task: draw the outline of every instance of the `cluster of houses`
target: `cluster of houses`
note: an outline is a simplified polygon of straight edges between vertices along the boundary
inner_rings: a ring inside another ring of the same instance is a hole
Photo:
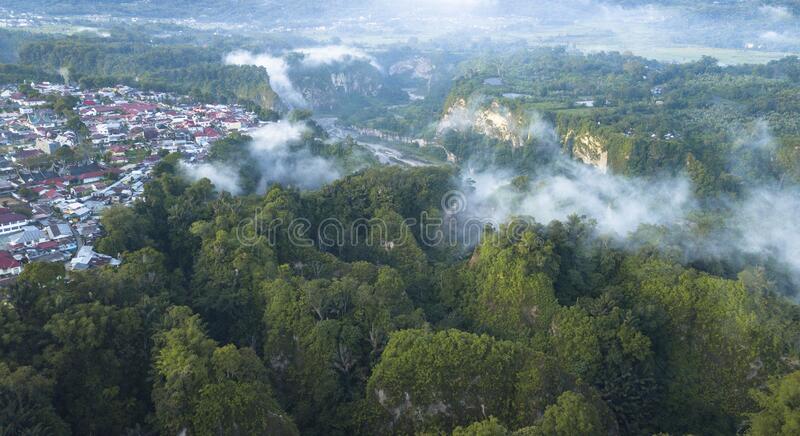
[[[115,204],[130,205],[141,196],[152,169],[162,156],[170,152],[182,153],[187,160],[204,159],[212,142],[236,130],[247,130],[258,125],[257,116],[238,105],[215,105],[194,103],[188,98],[167,93],[146,92],[125,86],[88,90],[44,82],[30,85],[37,93],[22,94],[16,85],[0,86],[0,284],[12,280],[29,262],[64,262],[68,269],[85,269],[107,264],[116,265],[120,260],[93,251],[93,242],[103,234],[99,219],[104,209]],[[81,121],[81,132],[74,131],[66,118],[49,107],[48,95],[71,95],[79,103],[71,110]],[[64,159],[61,150],[65,147],[74,151],[70,160]]]
[[[45,213],[40,206],[36,208],[36,214],[31,216],[17,212],[12,209],[3,207],[0,211],[0,244],[4,249],[0,251],[0,284],[21,273],[24,264],[31,262],[65,262],[69,269],[86,269],[90,266],[105,264],[118,264],[117,259],[93,251],[91,244],[100,233],[96,220],[88,220],[81,222],[66,220],[54,213]],[[75,256],[76,252],[92,259],[88,262]]]

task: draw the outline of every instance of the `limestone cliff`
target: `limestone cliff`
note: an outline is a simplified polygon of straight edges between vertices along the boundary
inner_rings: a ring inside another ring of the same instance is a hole
[[[408,75],[412,78],[428,81],[432,79],[435,67],[429,58],[419,56],[415,56],[415,57],[399,61],[390,66],[389,70],[389,74],[393,76],[398,75]]]
[[[476,132],[490,137],[509,142],[515,147],[521,147],[527,138],[527,133],[523,134],[524,121],[522,117],[513,113],[502,105],[495,101],[484,107],[470,107],[464,98],[458,100],[451,106],[447,110],[439,125],[439,133],[452,129],[459,130],[471,129]]]
[[[299,64],[295,64],[290,74],[291,81],[312,109],[334,113],[345,112],[364,107],[376,101],[384,105],[400,104],[408,100],[407,94],[387,81],[387,77],[369,63],[360,61],[345,63],[339,63],[314,67],[305,67]]]
[[[569,130],[564,136],[562,140],[566,148],[572,155],[575,159],[579,160],[588,165],[594,166],[604,173],[608,171],[609,164],[607,144],[598,136],[593,135],[589,132],[577,133],[573,130]]]

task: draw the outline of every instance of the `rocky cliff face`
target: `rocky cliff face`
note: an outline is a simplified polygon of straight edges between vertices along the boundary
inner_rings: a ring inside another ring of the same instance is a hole
[[[400,89],[394,89],[383,74],[366,62],[355,62],[350,64],[337,64],[315,68],[297,69],[292,75],[292,80],[312,109],[336,111],[345,108],[362,107],[370,100],[379,100],[388,104],[398,104],[402,98],[408,99],[407,95]]]
[[[596,167],[604,173],[608,172],[608,152],[606,144],[602,139],[587,132],[583,133],[577,133],[570,129],[563,138],[563,143],[575,159],[579,160],[588,165]]]
[[[344,72],[330,73],[330,84],[338,91],[350,94],[354,93],[364,96],[375,96],[380,91],[382,84],[377,81],[372,77],[368,77],[361,75],[351,74]]]
[[[433,78],[434,66],[430,59],[420,56],[416,56],[412,58],[397,62],[389,67],[389,74],[393,76],[398,75],[409,75],[411,78],[429,81]]]
[[[521,147],[527,139],[527,134],[522,117],[514,114],[496,101],[485,107],[470,107],[464,98],[456,101],[446,112],[439,125],[439,133],[452,129],[459,130],[471,129],[476,132],[490,137],[509,142],[515,147]]]
[[[513,112],[496,101],[490,103],[472,104],[462,97],[454,101],[446,111],[438,127],[438,133],[443,133],[448,130],[456,130],[463,131],[470,130],[500,140],[509,142],[514,147],[522,147],[536,134],[535,129],[537,124],[527,117]],[[565,151],[575,159],[594,167],[605,173],[612,167],[609,154],[609,142],[601,136],[591,131],[576,130],[571,129],[559,129],[559,136]]]
[[[323,108],[328,109],[333,109],[339,103],[346,102],[353,98],[374,96],[380,91],[381,85],[375,82],[370,78],[355,74],[351,74],[344,72],[332,72],[327,74],[327,78],[322,78],[313,81],[309,80],[304,81],[300,90],[305,100],[315,109]]]

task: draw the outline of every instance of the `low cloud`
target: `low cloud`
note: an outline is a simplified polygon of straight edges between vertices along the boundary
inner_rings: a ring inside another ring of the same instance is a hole
[[[778,44],[792,44],[797,42],[798,38],[797,36],[785,33],[781,33],[774,31],[767,31],[759,35],[759,39],[760,39],[766,42]]]
[[[289,66],[285,60],[281,57],[277,57],[267,54],[254,54],[250,52],[242,50],[238,50],[230,53],[225,57],[225,63],[231,65],[253,65],[265,68],[269,76],[269,82],[272,89],[276,92],[283,102],[287,104],[291,107],[306,107],[307,103],[301,92],[295,88],[289,76]]]
[[[369,62],[375,69],[382,70],[381,65],[371,55],[360,49],[353,47],[341,45],[331,45],[327,46],[313,47],[295,49],[293,52],[303,54],[302,65],[309,67],[318,67],[324,65],[330,65],[336,63],[345,63],[358,60]]]
[[[234,51],[225,56],[225,64],[234,65],[253,65],[265,68],[269,76],[269,82],[272,89],[276,92],[283,102],[291,108],[303,108],[308,107],[308,103],[301,91],[295,88],[290,75],[292,67],[286,59],[286,55],[293,53],[301,55],[300,65],[307,68],[316,68],[327,65],[357,61],[364,61],[369,63],[378,70],[382,72],[382,67],[371,55],[360,49],[342,45],[331,45],[327,46],[299,48],[278,56],[265,53],[256,54],[243,50]]]
[[[180,167],[181,173],[190,180],[195,181],[207,177],[219,191],[226,191],[236,195],[242,194],[242,185],[256,182],[255,191],[263,194],[271,184],[276,183],[302,189],[315,189],[340,177],[340,172],[335,162],[313,155],[303,142],[303,137],[307,130],[306,124],[282,121],[274,123],[270,123],[247,134],[253,138],[247,145],[246,162],[229,161],[224,163],[218,162],[191,163],[181,162]],[[254,162],[257,180],[251,179],[245,183],[243,178],[251,178]],[[247,171],[246,175],[240,172],[246,165]]]
[[[643,224],[670,225],[683,222],[688,212],[696,206],[690,182],[682,176],[653,179],[637,179],[611,174],[573,160],[561,152],[558,136],[552,124],[539,113],[534,112],[522,117],[522,125],[507,123],[513,130],[511,136],[518,138],[533,138],[536,142],[526,145],[538,147],[549,157],[546,167],[537,168],[524,186],[512,186],[514,174],[506,170],[493,168],[465,174],[469,187],[468,203],[472,217],[490,220],[495,223],[502,223],[516,216],[530,216],[543,223],[555,220],[564,220],[571,215],[584,215],[596,221],[598,232],[622,239]],[[476,115],[480,108],[478,101],[485,105],[487,99],[479,98],[462,105],[455,105],[438,127],[438,131],[475,129],[475,123],[480,121]],[[493,111],[511,116],[507,108],[493,104]]]
[[[790,225],[800,214],[800,189],[779,187],[775,182],[751,180],[736,199],[721,200],[716,209],[714,227],[698,233],[697,214],[702,211],[690,181],[683,175],[643,179],[605,173],[596,168],[575,161],[560,152],[557,143],[548,145],[548,141],[557,141],[552,126],[539,115],[530,117],[528,133],[537,137],[539,147],[547,147],[554,153],[546,168],[537,168],[531,178],[522,184],[514,180],[515,174],[502,169],[491,169],[465,174],[463,187],[468,205],[463,213],[467,217],[499,224],[519,216],[529,216],[542,223],[565,219],[572,215],[584,216],[595,221],[598,233],[614,238],[625,246],[632,242],[629,237],[644,225],[657,226],[669,231],[662,243],[665,248],[681,250],[686,261],[703,261],[717,259],[741,265],[775,262],[785,268],[796,283],[800,283],[800,228]],[[756,121],[737,130],[731,156],[732,171],[746,175],[750,166],[774,154],[777,146],[766,122]]]
[[[317,188],[340,177],[340,174],[334,163],[321,157],[312,155],[311,151],[301,145],[302,138],[307,129],[304,124],[282,121],[272,123],[249,133],[254,138],[250,145],[250,155],[256,160],[261,171],[262,177],[258,187],[258,192],[264,192],[269,184],[274,182],[306,189]]]
[[[215,163],[187,163],[182,161],[180,164],[180,170],[189,180],[196,181],[205,178],[209,180],[220,191],[226,191],[236,195],[241,192],[239,184],[239,176],[236,169],[223,165]]]
[[[440,135],[449,131],[465,132],[474,129],[477,117],[477,113],[481,110],[486,102],[484,97],[472,97],[465,101],[456,103],[450,107],[445,115],[438,123],[435,131]]]
[[[780,21],[789,20],[794,17],[791,11],[787,8],[783,6],[778,6],[764,5],[759,8],[759,12],[763,15],[770,19],[774,21]]]
[[[378,4],[376,11],[393,15],[399,15],[411,12],[423,12],[429,14],[436,14],[445,18],[449,18],[455,16],[461,16],[467,14],[474,14],[481,11],[495,11],[499,2],[496,0],[409,0],[401,4],[399,3],[382,0]]]
[[[796,271],[800,273],[800,230],[789,224],[795,221],[800,214],[800,193],[796,189],[782,190],[773,190],[761,188],[750,192],[747,198],[732,219],[733,223],[732,227],[741,236],[742,248],[745,252],[767,254],[784,260],[792,266]]]
[[[541,174],[529,181],[527,189],[521,192],[511,186],[512,176],[502,171],[485,171],[468,176],[474,183],[474,190],[468,197],[472,215],[500,224],[515,216],[530,216],[543,223],[555,220],[565,220],[571,215],[585,216],[596,221],[598,232],[622,239],[643,224],[670,225],[682,222],[688,210],[695,205],[689,182],[683,178],[672,178],[655,181],[629,178],[606,174],[594,168],[564,158],[556,165],[558,169]]]

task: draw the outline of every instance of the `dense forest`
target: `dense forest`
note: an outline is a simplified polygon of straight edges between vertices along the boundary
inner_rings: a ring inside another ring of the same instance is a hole
[[[265,120],[273,116],[268,112],[286,109],[294,102],[280,100],[270,86],[270,78],[265,68],[252,65],[225,65],[222,59],[236,47],[249,46],[237,38],[200,34],[201,41],[192,41],[188,34],[169,32],[158,26],[152,26],[157,38],[143,31],[122,26],[113,29],[113,36],[105,37],[85,33],[66,38],[0,32],[0,46],[8,44],[8,65],[0,63],[0,73],[7,83],[45,78],[55,81],[66,80],[87,88],[124,84],[144,89],[185,94],[204,102],[240,102],[261,111]],[[359,59],[310,66],[303,63],[303,54],[291,53],[286,60],[288,75],[284,80],[291,80],[304,101],[303,105],[320,113],[341,116],[345,122],[362,122],[386,113],[387,107],[402,106],[409,101],[404,87],[414,87],[426,82],[385,73],[377,63]],[[442,98],[446,93],[450,78],[443,70],[435,83]],[[406,52],[398,49],[398,53],[386,53],[381,57],[384,62],[395,61]],[[277,38],[270,41],[269,48],[276,51],[288,42]],[[434,99],[429,105],[437,105],[436,110],[427,112],[430,118],[440,110],[441,99]],[[253,43],[252,50],[264,50],[259,44]],[[439,56],[436,61],[441,62],[452,57]]]
[[[427,245],[404,219],[437,210],[441,196],[454,187],[452,170],[441,168],[404,169],[393,167],[366,169],[315,191],[301,192],[275,185],[263,196],[218,195],[206,179],[189,185],[176,172],[177,155],[160,162],[144,200],[133,208],[113,208],[102,219],[108,234],[97,247],[125,259],[121,267],[66,274],[60,265],[31,264],[0,306],[1,420],[5,434],[172,434],[185,429],[196,434],[298,434],[452,433],[457,434],[630,434],[675,433],[731,434],[744,429],[754,434],[786,433],[797,415],[793,399],[798,388],[798,307],[782,298],[762,268],[750,267],[727,279],[680,264],[650,247],[632,252],[596,235],[592,223],[578,217],[542,225],[526,218],[488,232],[470,255],[460,247]],[[321,235],[288,228],[298,216],[310,220],[311,228],[332,217],[347,222],[380,220],[386,228],[356,227],[350,244],[330,246]]]
[[[189,95],[197,100],[212,102],[239,102],[251,106],[269,119],[269,111],[279,108],[281,103],[269,85],[269,76],[262,67],[222,65],[223,48],[209,49],[192,45],[169,43],[154,45],[139,40],[142,34],[124,34],[111,41],[94,36],[78,36],[70,38],[49,38],[25,42],[18,47],[18,65],[0,65],[7,82],[17,82],[47,78],[65,79],[84,87],[97,87],[125,84],[145,89]]]

